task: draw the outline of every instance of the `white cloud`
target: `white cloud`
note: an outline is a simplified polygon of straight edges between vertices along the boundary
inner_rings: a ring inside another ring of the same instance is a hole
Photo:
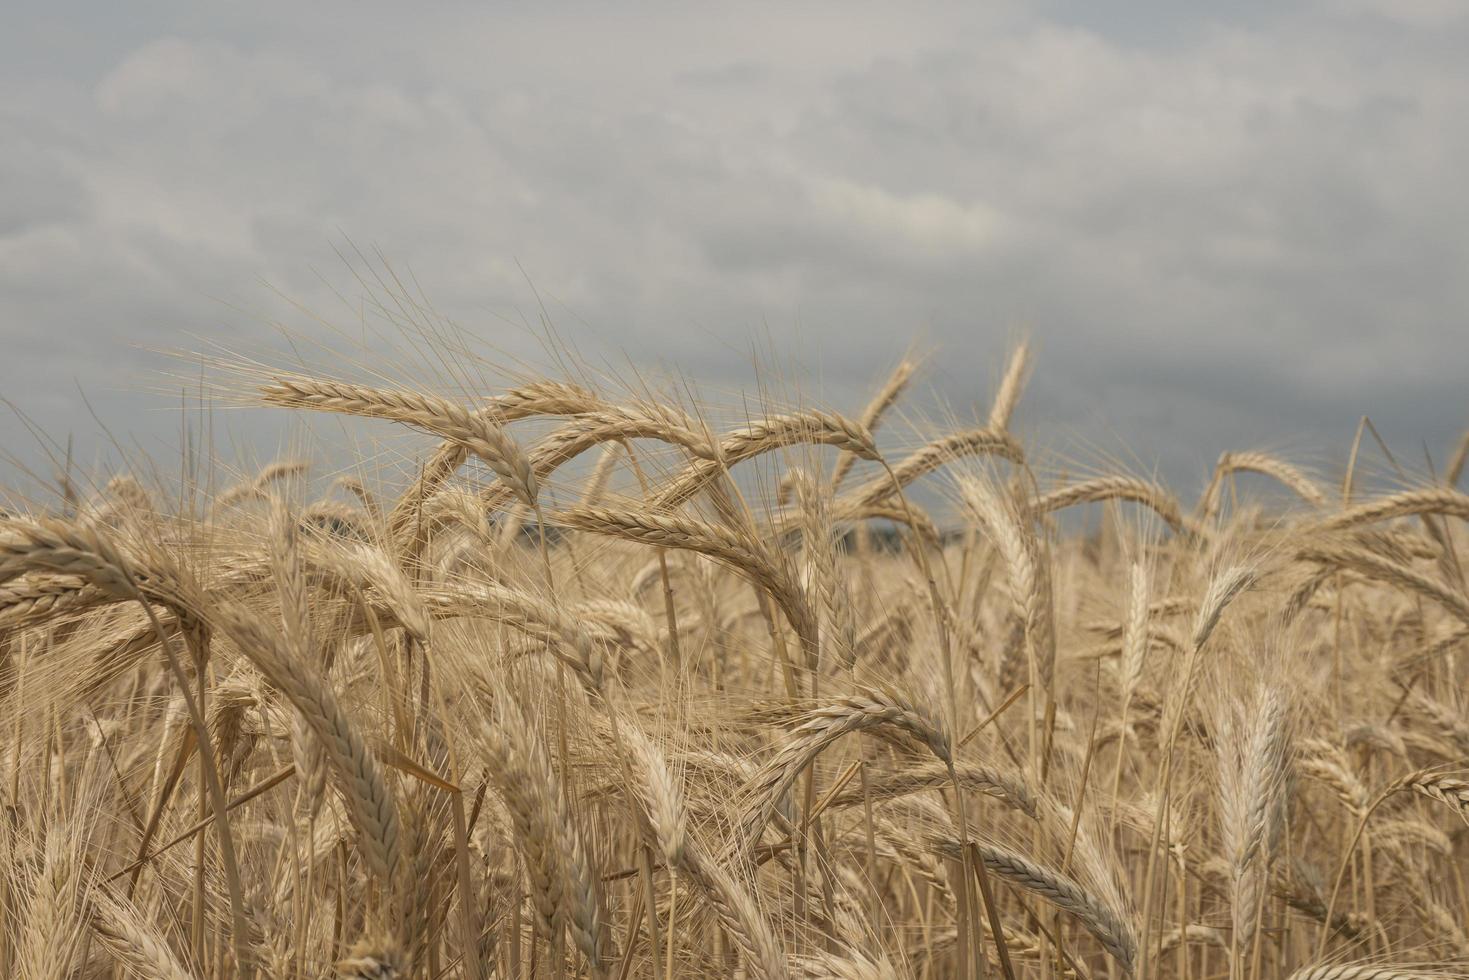
[[[1445,5],[1422,0],[1410,9],[1358,0],[1256,11],[1232,24],[1199,9],[1197,29],[1139,42],[1134,26],[1068,19],[1063,6],[1014,8],[770,6],[739,15],[681,6],[637,17],[622,8],[488,10],[444,4],[420,18],[371,7],[178,12],[100,40],[78,22],[74,51],[0,80],[0,324],[15,356],[0,367],[0,389],[55,430],[92,428],[83,411],[56,396],[74,375],[90,391],[132,382],[160,362],[131,345],[188,346],[186,334],[228,324],[233,341],[264,343],[268,328],[218,300],[312,325],[254,287],[263,278],[314,307],[333,305],[315,270],[344,290],[354,284],[330,253],[342,233],[416,269],[436,304],[517,354],[535,346],[504,322],[539,315],[522,267],[549,303],[559,331],[580,346],[664,357],[723,383],[741,378],[750,337],[792,327],[838,398],[877,373],[918,328],[943,351],[940,380],[955,405],[983,398],[995,358],[1017,322],[1033,326],[1043,348],[1033,411],[1048,431],[1116,432],[1147,455],[1160,401],[1176,399],[1167,437],[1201,459],[1270,436],[1287,416],[1311,437],[1348,430],[1362,411],[1390,413],[1411,438],[1441,439],[1464,421],[1462,404],[1445,404],[1469,358],[1465,172],[1469,157],[1469,76],[1452,41],[1469,30]],[[168,431],[172,419],[136,416],[136,398],[116,420],[144,431]],[[19,34],[66,46],[67,34],[50,22]],[[0,421],[0,447],[20,451],[20,430]]]

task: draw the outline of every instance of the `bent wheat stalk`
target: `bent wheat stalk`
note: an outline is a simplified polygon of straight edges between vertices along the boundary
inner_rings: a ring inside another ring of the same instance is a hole
[[[556,517],[562,523],[577,530],[623,538],[663,548],[698,552],[736,568],[769,593],[781,607],[803,644],[810,650],[815,650],[817,637],[815,620],[804,593],[786,568],[764,544],[751,536],[706,521],[664,514],[583,506],[558,513]]]
[[[1212,519],[1218,509],[1219,497],[1223,481],[1231,473],[1242,471],[1252,471],[1272,477],[1293,491],[1311,506],[1319,508],[1325,506],[1326,500],[1325,495],[1303,471],[1279,458],[1260,452],[1227,452],[1222,454],[1216,466],[1210,483],[1199,505],[1200,514],[1205,522]]]
[[[806,721],[786,736],[779,751],[761,770],[748,789],[754,800],[739,823],[741,848],[745,853],[757,844],[766,825],[777,810],[781,799],[800,775],[823,750],[846,734],[879,727],[892,728],[918,738],[947,766],[951,759],[949,737],[931,714],[895,693],[869,690],[860,693],[835,699],[811,711]]]
[[[1087,890],[1067,876],[1021,855],[995,845],[983,842],[970,845],[976,847],[987,870],[1004,880],[1036,895],[1057,908],[1073,915],[1114,959],[1125,973],[1132,974],[1137,952],[1137,936],[1126,915]],[[948,857],[958,857],[959,842],[950,835],[930,835],[927,839],[928,845]]]
[[[672,509],[692,498],[721,475],[737,464],[774,450],[799,443],[833,446],[860,458],[874,460],[879,458],[872,435],[863,425],[835,413],[815,409],[763,419],[723,437],[713,452],[713,458],[697,461],[671,480],[651,501],[652,508],[659,511]]]
[[[482,459],[495,471],[527,506],[535,507],[538,487],[527,460],[517,444],[491,419],[446,399],[415,392],[385,390],[335,381],[278,376],[272,383],[261,387],[260,394],[266,403],[290,407],[305,407],[323,411],[395,421],[457,442]]]
[[[1149,482],[1126,476],[1104,476],[1051,491],[1033,500],[1028,507],[1033,514],[1043,514],[1079,504],[1114,499],[1126,500],[1141,504],[1153,510],[1176,534],[1185,531],[1186,527],[1177,502],[1163,488]]]

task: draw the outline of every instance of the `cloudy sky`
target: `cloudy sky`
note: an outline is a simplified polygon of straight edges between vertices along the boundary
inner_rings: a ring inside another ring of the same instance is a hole
[[[58,441],[73,435],[80,460],[120,466],[98,424],[164,458],[179,439],[178,401],[163,394],[179,364],[157,353],[218,337],[243,350],[284,350],[272,319],[308,340],[326,331],[285,298],[350,328],[363,263],[338,257],[357,246],[414,273],[433,305],[489,345],[534,358],[542,306],[559,336],[586,356],[667,365],[724,392],[750,381],[755,357],[799,365],[801,391],[849,410],[914,339],[933,353],[927,381],[958,416],[987,399],[1008,342],[1027,331],[1037,346],[1036,374],[1019,418],[1026,433],[1083,464],[1117,456],[1191,485],[1223,449],[1273,448],[1328,471],[1365,412],[1406,458],[1441,457],[1469,418],[1469,63],[1469,17],[1455,0],[1096,4],[1085,0],[976,4],[498,4],[46,3],[12,0],[0,47],[0,394]],[[281,431],[271,412],[223,414],[234,451],[271,458]],[[27,425],[0,405],[0,470],[40,458]]]

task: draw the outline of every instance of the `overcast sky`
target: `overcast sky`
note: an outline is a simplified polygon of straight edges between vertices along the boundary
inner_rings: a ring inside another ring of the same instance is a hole
[[[1208,3],[758,4],[11,3],[0,48],[0,393],[59,441],[74,434],[79,458],[117,467],[78,391],[112,430],[164,458],[179,438],[177,402],[159,393],[178,366],[154,350],[197,347],[196,334],[252,349],[280,348],[271,317],[307,338],[322,331],[276,292],[333,318],[361,291],[340,249],[379,249],[463,328],[512,353],[533,353],[540,296],[558,333],[588,356],[662,363],[724,391],[751,379],[752,350],[801,364],[803,392],[852,411],[914,338],[934,353],[927,380],[958,415],[987,400],[1008,342],[1027,330],[1037,344],[1036,374],[1019,416],[1022,431],[1083,464],[1116,455],[1192,487],[1221,450],[1268,447],[1328,470],[1365,412],[1406,458],[1441,457],[1469,418],[1469,8],[1453,0]],[[226,415],[240,451],[273,457],[280,419],[270,413]],[[11,411],[0,409],[0,451],[34,462],[34,439]]]

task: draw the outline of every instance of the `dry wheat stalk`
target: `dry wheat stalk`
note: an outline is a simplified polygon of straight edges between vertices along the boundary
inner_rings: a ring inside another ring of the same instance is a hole
[[[297,525],[284,504],[278,500],[272,508],[269,526],[271,558],[281,615],[282,636],[294,662],[307,663],[312,648],[309,594],[300,550]],[[310,818],[316,818],[325,799],[329,765],[325,748],[298,709],[291,714],[291,749],[299,780],[298,808]]]

